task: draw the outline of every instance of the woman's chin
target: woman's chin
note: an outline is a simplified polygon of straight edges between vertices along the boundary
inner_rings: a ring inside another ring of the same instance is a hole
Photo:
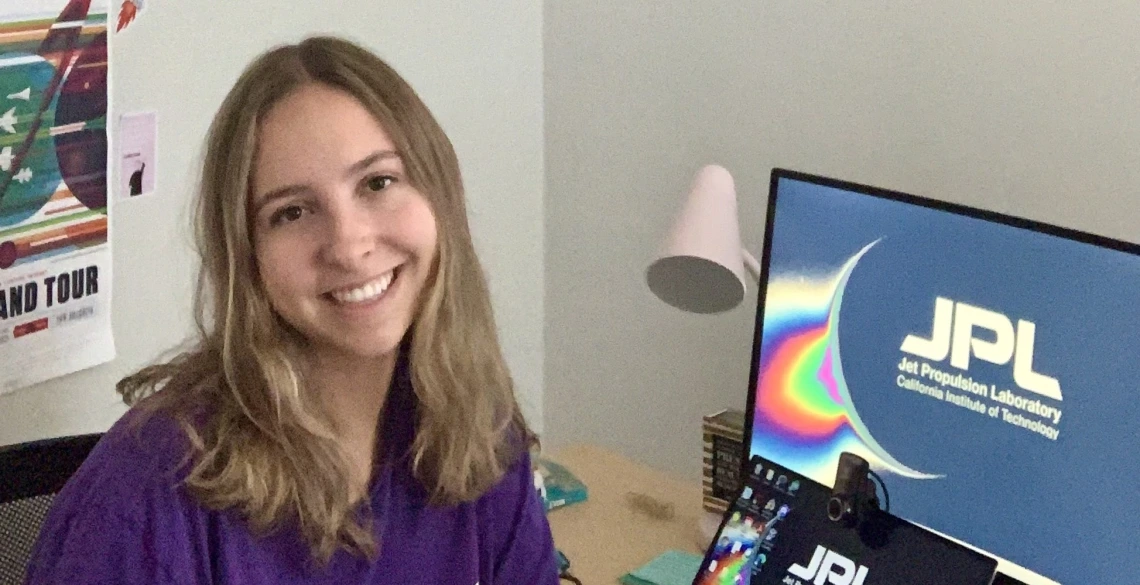
[[[326,354],[330,357],[335,356],[341,359],[378,359],[393,356],[398,350],[404,334],[392,331],[390,334],[370,335],[364,338],[352,339],[342,335],[338,338],[329,336],[315,348],[320,353]]]

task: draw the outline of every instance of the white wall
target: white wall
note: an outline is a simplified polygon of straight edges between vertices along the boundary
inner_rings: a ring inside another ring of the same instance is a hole
[[[105,430],[123,411],[113,390],[114,382],[190,334],[190,296],[193,274],[186,215],[202,141],[213,113],[239,72],[256,54],[277,43],[295,41],[310,33],[336,33],[365,42],[405,75],[437,115],[455,145],[465,175],[476,244],[489,275],[502,341],[530,422],[541,429],[543,366],[542,329],[543,300],[542,17],[541,1],[499,0],[474,3],[457,0],[420,0],[401,2],[343,1],[335,3],[294,1],[290,3],[150,0],[142,17],[112,39],[112,113],[157,109],[159,117],[159,195],[118,205],[112,210],[113,288],[113,323],[119,357],[111,363],[0,397],[0,444],[73,433]]]
[[[754,292],[732,313],[709,318],[684,314],[655,299],[645,284],[644,273],[697,168],[707,162],[722,162],[736,175],[744,243],[759,253],[770,168],[784,166],[1005,212],[1133,241],[1140,239],[1140,4],[1122,1],[1095,2],[827,2],[816,0],[712,0],[689,2],[559,0],[547,4],[545,17],[546,173],[546,420],[549,443],[592,440],[689,479],[700,477],[701,416],[724,407],[744,408],[756,301]]]

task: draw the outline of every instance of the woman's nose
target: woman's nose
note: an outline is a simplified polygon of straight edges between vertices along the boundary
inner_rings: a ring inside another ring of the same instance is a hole
[[[361,210],[347,206],[341,209],[332,210],[329,214],[330,222],[324,253],[327,262],[347,268],[353,268],[375,248],[375,231],[369,220],[368,215]]]

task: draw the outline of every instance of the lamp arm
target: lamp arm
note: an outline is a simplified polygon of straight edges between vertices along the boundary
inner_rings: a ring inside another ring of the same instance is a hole
[[[756,258],[746,249],[742,248],[741,253],[742,251],[743,262],[745,267],[752,277],[755,282],[759,283],[761,269],[760,265]]]

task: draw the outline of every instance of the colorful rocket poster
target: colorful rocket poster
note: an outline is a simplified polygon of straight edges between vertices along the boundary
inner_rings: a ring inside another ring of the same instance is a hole
[[[108,197],[108,0],[7,0],[0,3],[0,394],[107,362],[116,356],[111,326],[111,255],[108,227],[110,204]]]

